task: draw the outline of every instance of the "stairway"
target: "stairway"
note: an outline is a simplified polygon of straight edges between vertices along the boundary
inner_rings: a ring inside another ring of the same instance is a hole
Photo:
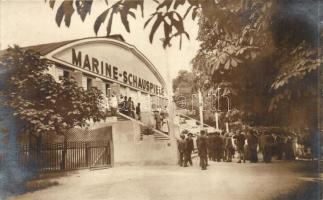
[[[156,140],[160,140],[165,141],[166,140],[170,140],[169,136],[168,135],[164,133],[154,132],[154,139]]]
[[[130,120],[139,124],[141,129],[141,138],[142,138],[146,135],[153,135],[155,140],[157,141],[161,141],[170,140],[170,137],[166,134],[154,128],[151,128],[146,125],[140,121],[130,117],[121,113],[118,113],[118,121],[123,121]],[[149,131],[153,133],[148,133],[145,131]]]
[[[126,121],[131,120],[127,118],[126,115],[119,113],[117,115],[117,121]]]
[[[200,121],[186,115],[179,113],[177,113],[177,115],[180,119],[181,118],[185,119],[185,123],[179,123],[179,124],[181,131],[187,129],[185,130],[189,130],[189,131],[197,134],[198,136],[201,128],[200,125]],[[213,127],[204,123],[203,125],[203,129],[207,130],[207,132],[213,132],[217,130]]]

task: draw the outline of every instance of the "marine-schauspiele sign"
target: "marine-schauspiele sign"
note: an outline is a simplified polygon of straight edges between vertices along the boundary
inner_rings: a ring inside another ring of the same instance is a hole
[[[118,66],[114,66],[105,61],[97,59],[98,58],[93,57],[89,57],[89,55],[88,54],[84,54],[80,51],[78,51],[73,48],[72,49],[72,64],[74,65],[93,72],[113,79],[117,81],[121,79],[124,83],[142,90],[148,91],[148,92],[160,95],[164,94],[163,93],[163,89],[159,86],[158,85],[148,81],[125,70],[121,71],[119,70]]]
[[[81,70],[109,80],[123,84],[137,89],[154,95],[164,96],[164,90],[165,84],[159,73],[154,68],[150,62],[136,49],[132,47],[125,47],[122,43],[108,42],[99,40],[90,42],[76,43],[61,49],[58,49],[50,55],[57,63],[57,61],[65,65],[68,65]]]

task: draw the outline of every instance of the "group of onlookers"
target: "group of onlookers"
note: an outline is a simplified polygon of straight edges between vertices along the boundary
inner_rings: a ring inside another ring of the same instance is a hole
[[[141,105],[139,102],[135,107],[135,104],[131,97],[123,96],[121,95],[119,99],[113,92],[112,94],[109,98],[105,96],[104,103],[104,109],[108,112],[112,111],[111,112],[111,116],[116,116],[118,111],[123,114],[133,118],[141,121],[142,120],[141,111]],[[155,122],[154,128],[167,134],[168,134],[169,130],[168,121],[168,113],[166,110],[167,108],[166,105],[164,109],[156,109],[153,114],[153,117],[152,117]]]
[[[209,160],[219,162],[232,162],[233,158],[237,155],[238,163],[249,161],[252,163],[258,162],[258,151],[262,154],[263,161],[267,163],[271,162],[273,155],[277,156],[277,159],[283,159],[283,155],[286,160],[295,160],[295,150],[294,137],[274,134],[270,133],[269,131],[257,132],[253,130],[247,131],[238,131],[229,133],[217,132],[206,134],[206,130],[201,130],[199,135],[196,140],[196,144],[198,155],[200,159],[200,166],[202,169],[206,169]],[[194,149],[192,136],[194,135],[185,130],[182,133],[178,141],[179,159],[179,165],[186,167],[188,162],[191,163],[191,155]]]
[[[178,162],[180,166],[187,167],[189,163],[192,167],[193,164],[191,156],[194,149],[194,143],[192,137],[193,135],[190,133],[188,133],[186,139],[184,134],[181,134],[180,139],[181,140],[178,140],[179,161]]]
[[[119,99],[117,97],[113,92],[112,95],[109,97],[105,97],[103,102],[104,104],[104,106],[103,106],[106,110],[107,112],[111,111],[111,115],[114,116],[116,116],[119,109],[119,112],[135,119],[141,120],[141,110],[140,103],[138,103],[136,107],[131,97],[123,96],[121,95]]]
[[[126,115],[135,119],[141,120],[141,112],[140,103],[137,103],[137,104],[136,108],[135,105],[131,97],[123,96],[125,97],[121,97],[121,100],[119,104],[119,109],[121,113]]]

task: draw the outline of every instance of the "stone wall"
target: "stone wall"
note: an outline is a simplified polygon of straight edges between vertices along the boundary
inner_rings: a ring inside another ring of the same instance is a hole
[[[114,149],[114,161],[115,165],[134,164],[140,165],[153,164],[176,164],[177,156],[177,150],[176,141],[170,140],[155,140],[153,135],[146,136],[146,135],[143,136],[143,140],[140,140],[140,128],[138,123],[131,121],[120,121],[112,125]]]

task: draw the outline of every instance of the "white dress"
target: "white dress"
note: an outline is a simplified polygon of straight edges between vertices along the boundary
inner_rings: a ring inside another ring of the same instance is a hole
[[[168,123],[167,119],[163,119],[162,124],[161,131],[165,133],[168,133],[169,131],[168,127]]]

